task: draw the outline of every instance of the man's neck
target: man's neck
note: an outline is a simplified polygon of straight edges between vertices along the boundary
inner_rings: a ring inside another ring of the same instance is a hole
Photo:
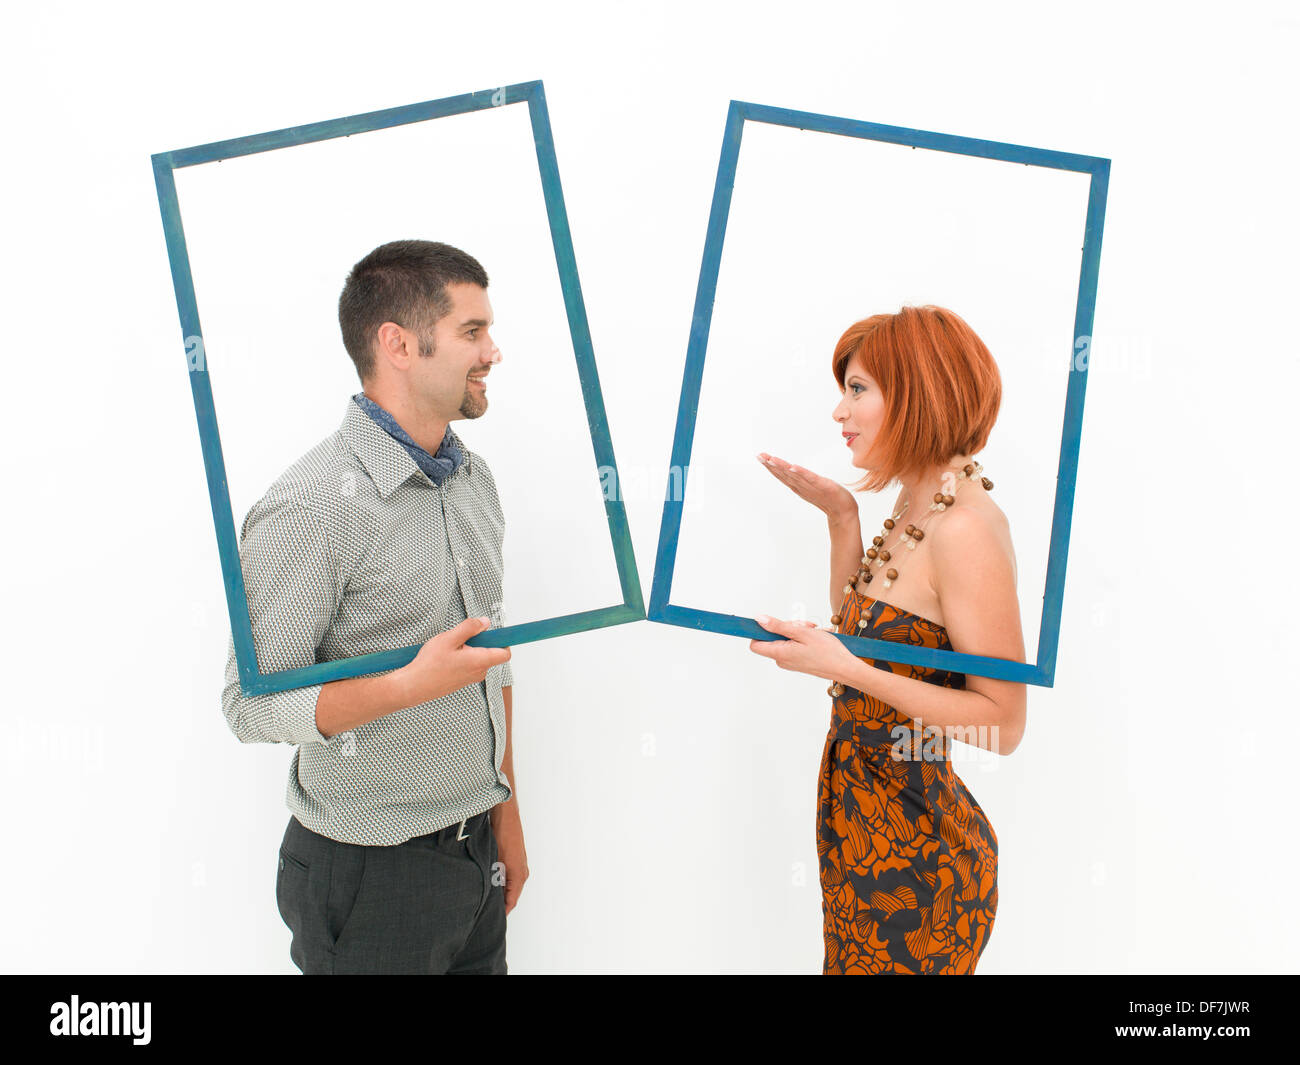
[[[373,402],[388,412],[402,429],[421,447],[431,455],[436,455],[441,446],[448,427],[448,422],[427,416],[418,411],[404,397],[375,392],[363,387],[363,393]]]

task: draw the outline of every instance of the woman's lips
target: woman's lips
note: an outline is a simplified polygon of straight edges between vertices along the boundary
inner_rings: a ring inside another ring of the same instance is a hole
[[[845,437],[846,445],[850,446],[857,437],[858,434],[852,434]]]

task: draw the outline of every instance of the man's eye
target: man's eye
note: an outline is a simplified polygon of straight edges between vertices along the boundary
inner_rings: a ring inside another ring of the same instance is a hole
[[[474,328],[468,331],[468,335],[472,338],[477,331],[478,331],[477,328]]]

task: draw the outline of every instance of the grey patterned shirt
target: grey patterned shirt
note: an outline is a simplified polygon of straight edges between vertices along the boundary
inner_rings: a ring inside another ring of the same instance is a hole
[[[491,470],[451,432],[449,441],[462,451],[463,461],[440,485],[429,478],[403,446],[350,397],[342,426],[292,465],[248,512],[241,531],[240,554],[259,669],[264,673],[418,644],[472,616],[486,616],[501,625],[503,516]],[[287,808],[310,830],[346,843],[393,845],[456,823],[508,799],[512,792],[501,768],[506,736],[502,688],[513,684],[510,662],[490,668],[485,680],[431,701],[388,714],[327,739],[316,728],[315,707],[322,684],[250,697],[241,690],[231,635],[222,699],[224,716],[239,741],[295,744],[286,793]]]

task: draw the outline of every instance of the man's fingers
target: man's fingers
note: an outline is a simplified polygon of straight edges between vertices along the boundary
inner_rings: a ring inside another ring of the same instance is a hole
[[[490,627],[490,619],[483,617],[469,617],[446,632],[446,636],[450,637],[456,646],[463,646],[469,639]]]
[[[508,915],[517,903],[526,877],[514,875],[507,869],[506,883],[504,889],[505,912]]]

